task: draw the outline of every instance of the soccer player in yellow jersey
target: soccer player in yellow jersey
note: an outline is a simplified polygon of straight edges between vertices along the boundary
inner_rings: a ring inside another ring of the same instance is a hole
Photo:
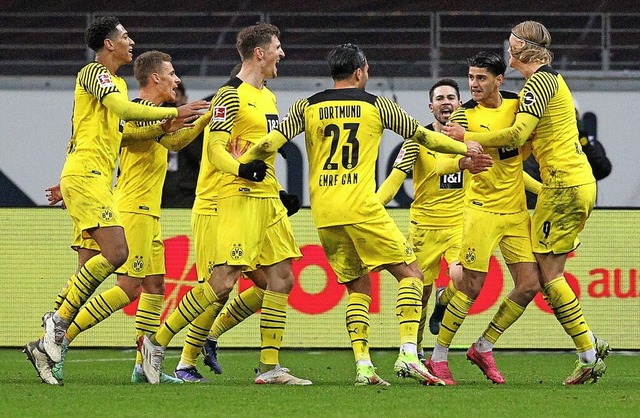
[[[63,351],[62,361],[55,364],[52,371],[58,382],[63,380],[63,364],[67,346],[83,331],[94,326],[140,296],[136,322],[137,333],[151,333],[157,328],[162,309],[164,293],[164,249],[159,222],[161,190],[166,170],[168,149],[178,150],[185,146],[197,136],[210,120],[211,113],[207,113],[188,128],[177,130],[186,123],[181,118],[169,129],[177,131],[152,139],[132,142],[123,148],[120,155],[119,175],[115,191],[116,203],[121,214],[130,250],[130,257],[117,272],[117,285],[88,302],[78,313],[67,331],[62,345]],[[176,75],[169,55],[158,51],[149,51],[139,56],[134,63],[134,74],[140,86],[139,98],[133,101],[149,106],[156,106],[175,99],[175,90],[180,80]],[[125,131],[134,131],[142,127],[152,128],[157,122],[129,122],[125,127]],[[139,357],[131,381],[137,383],[145,381]],[[163,375],[163,383],[183,383],[178,379]],[[84,245],[90,244],[90,240],[85,240]]]
[[[427,130],[391,100],[373,95],[365,91],[368,75],[368,64],[364,53],[357,45],[345,44],[333,49],[329,55],[329,65],[335,87],[294,103],[284,121],[273,131],[239,159],[246,161],[255,157],[270,158],[277,149],[304,130],[309,164],[309,182],[312,214],[327,258],[341,283],[346,286],[349,294],[346,316],[347,328],[356,360],[356,385],[389,385],[376,372],[370,356],[368,342],[370,323],[371,284],[369,272],[386,268],[399,282],[396,310],[400,331],[400,352],[394,367],[399,376],[413,378],[426,385],[442,385],[443,381],[431,375],[417,357],[416,346],[423,288],[422,275],[411,247],[388,214],[375,194],[375,166],[383,130],[388,129],[437,151],[463,154],[481,152],[481,147],[467,143],[467,147],[461,147],[441,134]]]
[[[136,318],[136,331],[138,335],[155,332],[159,325],[164,296],[164,275],[165,271],[164,248],[160,226],[160,204],[162,187],[166,171],[168,149],[176,151],[189,144],[208,123],[211,117],[210,112],[200,118],[191,126],[153,139],[133,142],[122,148],[120,155],[119,174],[115,190],[116,202],[128,240],[129,258],[116,272],[117,278],[116,286],[89,300],[76,316],[66,333],[63,343],[63,351],[83,331],[98,324],[115,312],[140,297]],[[175,101],[175,90],[180,81],[174,70],[170,55],[157,51],[149,51],[140,55],[134,62],[134,75],[140,87],[139,98],[133,101],[149,106],[160,106],[163,102]],[[141,365],[141,358],[138,354],[131,382],[136,383],[146,382]],[[182,383],[182,381],[164,374],[161,379],[165,383]],[[62,380],[62,363],[54,366],[54,376]],[[139,127],[152,125],[159,122],[128,122]]]
[[[420,146],[416,142],[405,141],[393,166],[392,172],[379,188],[377,194],[383,204],[387,204],[395,195],[409,174],[413,171],[414,196],[409,215],[410,220],[408,240],[415,254],[424,277],[424,284],[422,300],[422,311],[418,333],[417,349],[420,360],[426,362],[422,345],[424,331],[426,324],[427,303],[432,291],[433,284],[439,275],[441,258],[445,259],[448,266],[448,273],[452,281],[459,282],[462,274],[462,268],[458,261],[462,236],[462,214],[465,190],[469,180],[469,172],[477,173],[485,170],[491,163],[491,157],[487,154],[476,154],[473,158],[444,154],[440,154]],[[451,115],[461,104],[458,84],[454,80],[445,78],[438,81],[429,90],[429,107],[435,118],[434,122],[425,127],[439,133]],[[437,170],[442,166],[454,166],[456,172],[440,175]],[[433,325],[430,320],[430,328],[439,329],[439,321]]]
[[[86,65],[79,71],[75,85],[72,135],[60,182],[61,190],[66,206],[74,224],[74,247],[78,248],[79,269],[73,277],[65,299],[55,313],[45,315],[43,319],[45,330],[43,338],[38,341],[27,344],[24,351],[38,372],[42,380],[50,384],[59,383],[52,375],[47,361],[60,362],[62,355],[62,342],[67,329],[81,307],[103,280],[124,263],[128,256],[128,249],[120,217],[111,188],[113,174],[123,135],[124,120],[156,120],[190,116],[198,114],[198,109],[191,105],[180,108],[158,108],[130,102],[127,96],[127,87],[124,80],[115,74],[122,65],[132,62],[132,51],[134,43],[116,17],[102,17],[91,23],[85,34],[86,43],[96,54],[96,60]],[[160,125],[154,130],[146,130],[147,134],[161,135],[164,131]],[[95,240],[94,244],[84,246],[82,240]]]
[[[177,377],[189,382],[209,382],[197,369],[197,357],[202,349],[204,364],[217,374],[223,373],[217,358],[217,340],[221,335],[259,310],[261,306],[267,281],[260,269],[250,272],[243,272],[256,284],[235,297],[228,305],[224,306],[228,298],[221,298],[212,304],[201,314],[189,324],[180,360],[174,372]],[[222,172],[218,170],[209,157],[208,152],[203,152],[191,220],[196,256],[196,266],[199,284],[207,281],[211,274],[215,265],[218,222],[217,204],[218,198],[218,189]],[[236,137],[232,142],[233,146],[229,150],[236,158],[246,151],[250,143]],[[206,128],[202,147],[207,150],[211,139],[210,130]],[[232,69],[231,78],[234,82],[241,67],[240,63]],[[239,148],[240,142],[244,142],[244,146]]]
[[[260,267],[266,277],[267,287],[264,293],[260,322],[261,344],[260,362],[255,380],[256,384],[277,384],[312,385],[311,381],[293,376],[288,369],[280,366],[279,353],[286,322],[287,299],[295,281],[291,268],[292,260],[300,258],[301,254],[293,236],[292,228],[287,217],[287,210],[280,199],[280,187],[273,172],[274,157],[266,161],[258,160],[246,164],[223,158],[227,153],[225,148],[230,139],[239,137],[253,144],[278,124],[278,113],[275,95],[265,86],[265,79],[277,77],[277,64],[284,55],[279,38],[281,32],[272,24],[260,23],[243,29],[238,33],[236,45],[242,60],[242,66],[237,76],[219,90],[212,101],[213,116],[209,131],[208,154],[212,163],[223,172],[218,189],[218,225],[214,267],[208,281],[197,286],[186,294],[175,311],[152,337],[141,339],[145,373],[152,383],[157,383],[165,348],[176,333],[200,315],[209,306],[227,297],[242,272]]]
[[[531,219],[531,241],[540,271],[540,285],[556,317],[575,344],[578,354],[575,370],[563,384],[579,384],[597,381],[607,369],[603,360],[609,348],[607,343],[597,343],[586,322],[579,302],[564,276],[564,269],[568,253],[576,248],[578,234],[583,228],[595,203],[596,185],[591,169],[579,142],[573,100],[569,89],[562,76],[551,67],[552,55],[549,49],[552,37],[545,26],[536,21],[524,21],[513,27],[509,40],[509,65],[519,71],[527,79],[520,95],[520,102],[513,126],[488,132],[465,132],[464,140],[476,140],[487,146],[513,148],[522,146],[535,129],[535,136],[531,142],[532,152],[539,164],[543,186],[538,196],[538,201]]]
[[[469,360],[478,365],[489,379],[496,383],[504,383],[504,379],[495,365],[492,355],[492,348],[497,339],[522,313],[539,289],[537,265],[531,248],[529,215],[526,206],[522,165],[522,151],[517,148],[484,148],[492,157],[494,165],[486,171],[472,176],[466,193],[460,259],[463,268],[462,279],[456,284],[457,290],[447,305],[433,353],[427,364],[430,371],[450,384],[456,384],[450,373],[447,360],[448,349],[454,336],[484,284],[488,270],[490,258],[496,246],[499,246],[516,286],[504,300],[498,313],[479,341],[472,346],[467,353]],[[472,99],[463,105],[452,115],[450,120],[473,132],[499,129],[511,125],[519,104],[518,95],[500,90],[507,64],[498,54],[481,52],[468,60],[468,78]]]

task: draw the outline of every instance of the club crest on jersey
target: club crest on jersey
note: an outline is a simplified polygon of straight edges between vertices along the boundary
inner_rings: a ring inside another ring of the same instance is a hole
[[[100,215],[101,219],[106,222],[111,221],[114,215],[112,210],[109,208],[103,208],[103,209]]]
[[[404,243],[405,255],[410,256],[414,253],[413,249],[412,248],[407,242]]]
[[[242,257],[244,253],[242,248],[241,248],[240,244],[234,244],[234,245],[230,253],[231,258],[234,260],[238,260]]]
[[[144,261],[142,256],[138,255],[136,255],[133,260],[131,266],[132,264],[132,268],[135,272],[140,273],[144,268]]]
[[[522,103],[524,106],[528,106],[533,105],[536,101],[536,96],[534,92],[532,91],[527,91],[524,95],[522,99]]]
[[[212,120],[216,122],[222,122],[226,121],[226,112],[227,110],[225,106],[215,106],[213,112]]]
[[[465,256],[465,261],[470,264],[474,263],[476,259],[476,257],[475,248],[473,248],[469,247],[466,252],[464,258]]]
[[[110,74],[106,73],[102,73],[97,75],[98,82],[102,88],[111,87],[114,85],[111,79]]]

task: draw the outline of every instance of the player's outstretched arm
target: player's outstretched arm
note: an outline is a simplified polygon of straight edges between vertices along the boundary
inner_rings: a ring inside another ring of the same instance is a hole
[[[191,116],[198,116],[203,115],[204,111],[210,108],[210,103],[204,100],[198,100],[178,107],[177,108],[178,113],[176,117],[181,118],[187,118]]]
[[[114,92],[104,97],[102,102],[108,109],[112,111],[121,119],[129,121],[130,120],[155,121],[156,120],[171,119],[179,116],[178,109],[171,107],[162,107],[148,106],[132,102],[123,94],[118,92]]]
[[[259,160],[264,160],[274,153],[281,147],[289,141],[281,132],[277,130],[272,131],[261,139],[255,144],[243,155],[239,158],[238,162],[247,162],[258,159]]]
[[[134,122],[130,121],[125,124],[121,144],[122,148],[140,141],[147,141],[156,139],[165,133],[163,126],[160,122],[144,126],[140,126]]]
[[[464,136],[464,141],[474,141],[479,143],[484,146],[491,147],[500,147],[517,148],[523,146],[535,129],[539,121],[537,117],[530,114],[521,112],[517,114],[514,124],[510,127],[496,131],[488,132],[466,132]]]
[[[168,133],[159,137],[158,142],[170,151],[179,151],[191,143],[203,130],[209,123],[213,113],[210,111],[199,117],[194,123],[187,127],[182,128],[176,131]]]
[[[435,173],[439,176],[456,173],[462,170],[460,167],[460,161],[464,158],[470,158],[458,155],[446,154],[438,155],[437,154],[434,165],[434,169]]]
[[[265,162],[261,160],[251,160],[245,163],[235,159],[227,150],[230,137],[229,133],[218,131],[211,131],[209,143],[207,151],[209,158],[217,169],[251,181],[258,182],[262,181],[266,177],[267,166]],[[245,152],[241,159],[247,154]]]
[[[305,110],[308,105],[307,99],[300,99],[293,103],[287,114],[279,124],[277,128],[273,130],[256,142],[256,144],[244,155],[240,159],[241,162],[246,162],[257,159],[265,159],[293,138],[304,131],[305,127]]]
[[[452,154],[470,155],[472,153],[482,152],[482,147],[475,143],[470,143],[466,144],[452,139],[445,135],[434,131],[427,130],[425,127],[419,126],[414,135],[410,138],[425,147],[437,152]]]

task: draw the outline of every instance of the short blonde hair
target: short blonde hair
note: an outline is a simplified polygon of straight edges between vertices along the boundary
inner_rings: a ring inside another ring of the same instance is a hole
[[[550,64],[553,59],[553,54],[548,48],[551,43],[551,35],[544,25],[535,21],[524,21],[513,27],[511,34],[525,43],[522,47],[516,50],[511,50],[511,55],[522,63],[539,62],[543,64]]]
[[[162,64],[165,62],[172,62],[172,59],[170,55],[156,50],[152,50],[143,53],[137,57],[134,63],[134,76],[138,82],[140,87],[146,87],[149,81],[148,79],[151,74],[158,73],[162,70]]]

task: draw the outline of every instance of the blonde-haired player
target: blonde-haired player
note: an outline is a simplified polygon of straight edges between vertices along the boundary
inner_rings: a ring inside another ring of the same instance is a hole
[[[56,311],[43,317],[45,332],[40,340],[27,344],[24,350],[43,381],[49,384],[59,383],[51,373],[49,362],[59,362],[62,358],[62,343],[67,329],[82,306],[105,279],[126,261],[129,254],[123,227],[112,190],[112,179],[123,136],[124,120],[158,120],[197,115],[204,106],[187,105],[180,108],[160,108],[133,103],[128,100],[126,81],[115,73],[123,65],[132,61],[133,40],[117,18],[111,16],[97,19],[90,24],[85,33],[86,44],[96,53],[96,60],[82,67],[77,76],[74,94],[73,130],[60,180],[61,191],[74,225],[74,247],[78,248],[78,268],[72,279],[64,300]],[[161,135],[164,131],[160,125],[154,130],[147,130],[147,134]],[[83,240],[95,240],[95,245],[83,247]]]
[[[579,384],[598,381],[607,368],[602,358],[608,353],[608,343],[596,351],[594,347],[595,339],[584,317],[579,301],[564,277],[564,270],[568,254],[577,247],[577,236],[584,226],[595,204],[596,184],[590,167],[579,142],[574,106],[571,93],[562,76],[550,66],[553,56],[550,50],[551,36],[546,27],[537,21],[524,21],[513,27],[509,39],[509,65],[519,71],[527,79],[520,93],[520,102],[513,126],[500,130],[488,132],[464,132],[464,139],[478,141],[488,147],[521,147],[535,130],[536,134],[531,143],[533,155],[540,164],[540,171],[543,185],[531,221],[531,242],[540,270],[540,285],[556,317],[575,344],[578,354],[574,372],[564,380],[564,384]]]

